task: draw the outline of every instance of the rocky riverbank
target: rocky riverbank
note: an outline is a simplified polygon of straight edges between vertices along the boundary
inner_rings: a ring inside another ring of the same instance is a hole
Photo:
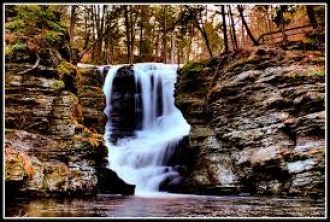
[[[246,192],[258,194],[303,195],[324,195],[325,189],[325,75],[324,52],[317,50],[306,50],[307,45],[301,44],[294,44],[284,47],[261,47],[239,52],[226,54],[207,62],[188,64],[181,69],[176,87],[176,103],[193,129],[188,137],[189,145],[185,150],[187,170],[188,174],[181,192],[195,192],[221,194],[223,193]]]

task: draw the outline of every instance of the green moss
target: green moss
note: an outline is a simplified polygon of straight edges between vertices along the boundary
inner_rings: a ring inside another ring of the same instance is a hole
[[[11,31],[15,31],[20,29],[24,27],[24,23],[23,23],[22,19],[16,19],[18,20],[14,20],[10,22],[8,22],[5,24],[5,28],[11,30]]]
[[[199,83],[200,76],[202,73],[202,72],[206,65],[205,63],[200,62],[198,63],[188,63],[180,69],[180,72],[179,72],[182,77],[182,81],[181,82],[178,86],[178,90],[181,91],[193,91],[200,90],[200,81]]]
[[[64,82],[60,80],[56,80],[54,79],[53,83],[52,88],[58,90],[63,89],[65,87],[65,83]]]
[[[309,76],[312,76],[325,77],[325,71],[324,67],[309,67],[307,71]]]
[[[23,43],[19,42],[15,43],[17,44],[12,45],[12,51],[15,52],[19,52],[26,51],[27,49],[27,45]]]
[[[84,96],[86,95],[94,97],[99,97],[103,95],[102,89],[99,87],[97,87],[89,86],[88,85],[86,86],[79,87],[78,92],[79,96]]]
[[[47,23],[49,27],[53,30],[57,32],[66,33],[67,31],[66,29],[68,28],[66,24],[61,22],[59,23],[51,21],[48,21]]]
[[[324,64],[325,62],[325,57],[315,57],[317,58],[313,58],[312,61],[312,62],[316,63],[320,63]]]
[[[10,45],[6,45],[5,48],[5,55],[8,56],[14,55],[13,54],[12,46]]]
[[[189,79],[189,77],[193,78],[201,72],[205,66],[205,64],[201,63],[187,63],[186,65],[182,67],[181,71],[184,75],[185,73],[187,78],[188,77]]]
[[[45,41],[54,46],[61,45],[62,39],[63,34],[59,32],[51,30],[47,30],[43,32],[42,37]]]
[[[82,91],[88,91],[93,90],[93,87],[91,86],[86,85],[88,86],[83,86],[82,89]]]
[[[301,77],[301,73],[297,72],[291,72],[289,76],[291,77],[293,81],[296,81]]]
[[[86,132],[82,132],[81,136],[84,137],[90,137],[92,135],[90,133]]]
[[[325,71],[324,66],[309,66],[303,70],[296,70],[289,73],[289,76],[295,81],[296,81],[302,78],[307,77],[311,77],[315,76],[320,77],[325,77]]]
[[[68,63],[69,62],[62,61],[56,68],[56,69],[61,76],[64,75],[70,75],[74,72],[72,64]]]

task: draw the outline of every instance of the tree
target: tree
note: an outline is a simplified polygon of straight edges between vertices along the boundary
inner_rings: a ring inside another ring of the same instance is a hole
[[[317,20],[316,20],[313,7],[312,5],[306,5],[307,14],[311,25],[312,25],[315,30],[318,26]]]
[[[101,64],[108,63],[112,64],[142,62],[148,61],[185,63],[191,60],[211,58],[222,51],[237,50],[239,46],[239,39],[242,47],[247,40],[255,45],[259,44],[255,37],[274,30],[275,23],[281,31],[285,42],[286,38],[286,26],[298,26],[309,23],[315,28],[320,27],[324,18],[324,7],[308,5],[295,6],[285,5],[274,6],[274,11],[271,5],[262,5],[248,6],[250,11],[240,5],[237,6],[237,12],[229,5],[219,5],[218,11],[207,5],[109,5],[96,5],[38,5],[6,6],[5,14],[6,30],[17,31],[19,44],[23,43],[33,50],[37,49],[37,45],[46,50],[52,47],[59,46],[63,52],[68,50],[67,56],[68,60],[87,63]],[[237,34],[242,32],[242,36]]]
[[[163,62],[166,63],[166,33],[167,35],[166,30],[167,29],[166,22],[166,5],[164,5],[163,8],[163,36],[162,40],[163,50],[162,49],[163,55]]]
[[[143,31],[144,25],[143,27],[144,17],[144,7],[142,4],[140,7],[140,22],[139,20],[140,28],[140,32],[139,47],[139,55],[141,58],[142,54],[142,50],[143,38]]]
[[[250,28],[251,32],[253,32],[255,36],[261,36],[261,35],[271,31],[271,20],[269,17],[269,5],[257,5],[253,6],[249,14],[249,20]]]
[[[235,24],[231,9],[231,7],[232,6],[228,5],[229,17],[230,17],[231,25],[232,34],[233,38],[232,37],[234,51],[236,51],[238,48],[236,33],[235,28]]]
[[[224,43],[224,47],[225,47],[224,51],[227,52],[229,51],[228,41],[227,30],[226,19],[225,10],[225,6],[223,5],[220,6],[221,8],[222,21],[223,27]]]
[[[245,19],[243,14],[243,10],[244,10],[242,5],[238,5],[237,8],[239,12],[241,18],[242,24],[244,27],[248,35],[253,43],[253,45],[258,46],[259,44],[256,40],[251,32]]]
[[[74,40],[74,36],[77,34],[75,33],[76,27],[76,19],[77,21],[76,14],[76,10],[78,6],[74,5],[70,6],[70,33],[69,31],[70,39],[70,46],[71,46]]]
[[[206,12],[207,14],[206,7],[204,6],[191,6],[185,5],[185,11],[184,9],[182,16],[181,14],[181,19],[185,22],[192,22],[197,29],[200,33],[203,39],[210,57],[211,58],[213,57],[213,53],[211,48],[210,45],[207,33],[205,27],[203,19],[205,19],[203,16],[203,12]]]
[[[23,44],[32,51],[40,50],[43,48],[48,49],[54,47],[64,47],[69,45],[69,35],[67,27],[61,19],[61,14],[59,14],[59,5],[17,5],[14,10],[16,14],[10,21],[5,24],[5,28],[13,32],[17,35],[17,43]]]

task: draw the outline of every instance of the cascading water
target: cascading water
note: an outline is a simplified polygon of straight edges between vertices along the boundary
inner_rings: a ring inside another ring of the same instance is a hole
[[[103,89],[107,100],[107,104],[105,112],[108,117],[108,121],[106,125],[105,136],[106,144],[108,148],[109,168],[115,171],[125,182],[136,185],[136,192],[154,191],[158,191],[161,183],[165,180],[170,178],[174,180],[179,174],[174,167],[167,164],[171,159],[178,148],[178,146],[184,136],[188,135],[190,130],[190,126],[183,117],[180,111],[175,107],[174,100],[174,85],[176,81],[177,70],[178,66],[158,63],[140,63],[134,65],[133,69],[136,88],[135,97],[135,113],[138,117],[138,109],[142,110],[142,117],[134,132],[134,136],[119,138],[115,143],[109,139],[115,127],[113,126],[111,117],[112,109],[112,102],[113,84],[118,70],[122,65],[112,66],[110,70],[108,71]]]

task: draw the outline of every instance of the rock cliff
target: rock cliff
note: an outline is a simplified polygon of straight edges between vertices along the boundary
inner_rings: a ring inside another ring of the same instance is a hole
[[[285,48],[275,47],[261,47],[239,52],[226,54],[207,62],[188,64],[181,69],[176,87],[176,104],[181,110],[192,127],[188,140],[189,144],[185,151],[185,155],[192,157],[186,163],[189,172],[184,183],[183,192],[212,193],[217,194],[239,192],[290,195],[324,194],[325,188],[325,86],[324,53],[316,50],[302,51],[300,45],[292,45]]]
[[[260,47],[234,53],[229,53],[204,63],[186,64],[179,72],[176,88],[176,104],[192,127],[191,132],[187,139],[188,144],[181,153],[185,166],[182,170],[185,180],[182,187],[175,192],[219,194],[245,192],[263,194],[302,195],[323,194],[325,189],[325,86],[324,53],[317,50],[300,50],[304,45],[293,45],[286,48],[274,47]],[[100,189],[106,192],[120,192],[131,193],[135,186],[128,186],[111,171],[105,168],[107,151],[103,141],[103,136],[106,118],[103,112],[105,105],[105,98],[102,88],[107,68],[99,69],[94,66],[83,66],[78,68],[62,61],[55,66],[46,61],[43,55],[39,66],[28,73],[22,71],[30,68],[36,57],[24,54],[6,62],[5,89],[5,123],[6,128],[5,153],[6,193],[12,189],[40,193],[91,193]],[[131,67],[124,67],[116,77],[113,92],[118,94],[112,102],[115,111],[111,118],[120,127],[112,134],[113,139],[132,134],[131,128],[135,128],[137,123],[132,121],[129,106],[135,105],[124,100],[131,100],[132,92],[137,90],[135,84],[127,88],[127,81],[121,81],[130,77]]]
[[[47,56],[42,56],[37,67],[31,68],[35,58],[28,52],[23,52],[20,56],[16,55],[12,58],[7,58],[5,78],[5,124],[6,128],[5,137],[5,174],[7,195],[11,195],[10,190],[18,191],[35,192],[40,194],[61,193],[94,193],[98,188],[103,189],[105,185],[111,190],[111,186],[124,185],[113,172],[109,172],[105,169],[107,150],[104,144],[103,135],[106,118],[103,112],[105,105],[105,97],[102,91],[104,76],[95,66],[84,67],[79,69],[63,60],[56,64],[47,61]],[[119,192],[118,188],[113,188]]]

